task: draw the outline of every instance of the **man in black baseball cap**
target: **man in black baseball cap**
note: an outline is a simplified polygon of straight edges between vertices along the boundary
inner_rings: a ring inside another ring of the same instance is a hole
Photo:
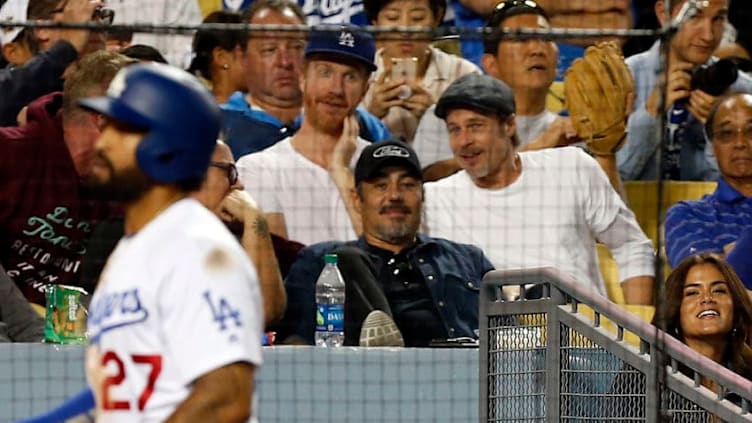
[[[278,335],[280,340],[295,335],[298,342],[313,344],[315,325],[315,282],[323,267],[325,254],[336,253],[339,257],[338,266],[346,283],[345,318],[345,345],[378,346],[429,346],[435,340],[460,337],[477,338],[478,322],[478,288],[483,275],[493,267],[478,248],[418,234],[423,208],[423,184],[419,160],[410,146],[400,141],[386,141],[369,145],[360,156],[354,172],[355,187],[351,193],[352,202],[362,218],[363,234],[355,241],[318,243],[303,249],[285,281],[288,297],[288,308]]]
[[[385,141],[387,142],[374,143],[365,148],[358,160],[355,171],[354,177],[356,187],[365,180],[370,180],[376,177],[383,175],[388,166],[396,166],[403,167],[409,174],[417,179],[422,181],[421,167],[417,156],[410,146],[400,141]]]

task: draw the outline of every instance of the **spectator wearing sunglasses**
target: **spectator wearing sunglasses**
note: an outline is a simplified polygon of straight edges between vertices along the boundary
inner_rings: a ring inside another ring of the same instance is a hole
[[[539,5],[549,13],[551,27],[558,28],[622,29],[631,28],[633,24],[632,9],[632,0],[597,0],[583,1],[561,0],[512,0],[507,3]],[[499,0],[451,0],[450,5],[453,9],[456,27],[479,28],[483,26],[498,4]],[[565,70],[571,61],[582,55],[582,46],[592,43],[593,39],[566,40],[569,44],[560,43],[560,49],[563,57],[560,70]],[[480,66],[483,52],[481,38],[469,36],[461,40],[462,55]]]
[[[506,83],[514,91],[516,135],[520,152],[567,146],[580,140],[569,118],[558,116],[546,108],[548,95],[557,75],[556,64],[559,57],[557,45],[552,41],[539,38],[517,40],[502,36],[499,32],[488,35],[484,40],[483,67],[486,73]],[[434,114],[435,106],[421,120],[414,142],[414,146],[425,166],[425,176],[428,181],[440,179],[459,170],[460,166],[454,158],[449,145],[449,135],[444,122]],[[511,31],[521,29],[532,29],[545,30],[550,28],[549,17],[545,10],[532,1],[511,0],[499,3],[486,24],[486,29]],[[621,191],[621,181],[618,174],[615,157],[611,155],[596,158],[617,191]]]
[[[214,152],[202,187],[192,195],[225,222],[238,239],[254,264],[258,273],[264,307],[264,322],[268,324],[282,317],[286,304],[286,295],[275,250],[279,249],[280,254],[288,261],[292,260],[302,245],[273,236],[268,230],[269,226],[264,215],[239,181],[238,171],[235,166],[232,153],[227,145],[220,140]]]
[[[286,295],[282,280],[290,268],[296,255],[303,245],[281,238],[269,233],[268,224],[264,215],[239,181],[238,174],[230,149],[225,143],[218,141],[203,183],[199,190],[190,195],[220,218],[236,236],[254,264],[258,273],[264,306],[264,322],[268,325],[281,318],[286,306]],[[97,227],[92,235],[90,253],[85,257],[81,273],[81,283],[87,291],[93,292],[106,259],[124,233],[122,217],[106,221]]]

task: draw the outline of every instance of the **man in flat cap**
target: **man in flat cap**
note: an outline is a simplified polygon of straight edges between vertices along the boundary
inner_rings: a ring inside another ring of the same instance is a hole
[[[493,267],[479,248],[418,233],[424,201],[421,167],[413,149],[401,141],[386,141],[366,146],[359,159],[354,174],[355,187],[351,192],[352,202],[362,215],[363,235],[356,240],[319,243],[302,249],[285,282],[288,298],[288,308],[277,338],[282,340],[296,334],[299,342],[313,344],[316,322],[315,283],[324,265],[323,255],[330,253],[338,254],[338,265],[346,284],[344,333],[346,345],[377,346],[396,346],[423,347],[431,345],[432,341],[458,337],[477,338],[479,289],[481,278]]]
[[[428,233],[481,247],[498,270],[551,266],[572,274],[577,281],[591,287],[605,297],[607,293],[597,264],[596,241],[608,246],[618,265],[626,302],[632,304],[651,304],[654,279],[653,249],[651,243],[640,228],[634,216],[611,186],[607,176],[595,160],[579,148],[567,147],[518,153],[515,149],[519,143],[516,133],[514,96],[511,88],[501,81],[490,76],[471,74],[460,78],[448,87],[438,102],[435,113],[446,122],[452,151],[463,170],[447,178],[426,185],[425,227]]]

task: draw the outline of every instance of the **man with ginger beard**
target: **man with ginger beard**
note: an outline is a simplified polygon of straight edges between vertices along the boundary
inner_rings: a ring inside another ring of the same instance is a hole
[[[305,47],[304,34],[274,31],[252,31],[246,44],[242,46],[242,63],[245,70],[248,92],[234,91],[223,107],[223,134],[236,159],[262,150],[293,135],[301,126],[303,98],[299,81],[303,64],[303,56]],[[253,25],[278,25],[282,26],[301,25],[305,24],[305,14],[295,2],[288,0],[256,0],[243,14],[243,21]],[[359,125],[360,137],[369,141],[377,141],[391,138],[389,132],[381,121],[363,108],[356,108],[356,114]],[[233,66],[232,62],[227,62],[228,69]]]
[[[303,120],[298,132],[263,151],[242,157],[237,163],[242,183],[266,213],[271,233],[306,244],[335,239],[343,240],[355,238],[360,232],[360,218],[348,199],[353,183],[351,169],[362,150],[368,143],[358,136],[359,124],[354,112],[368,88],[369,75],[376,69],[373,63],[375,48],[373,36],[354,27],[345,26],[312,32],[306,49],[301,82],[304,104]]]

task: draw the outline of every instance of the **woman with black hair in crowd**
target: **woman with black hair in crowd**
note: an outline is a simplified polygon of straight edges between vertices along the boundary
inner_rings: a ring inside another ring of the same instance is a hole
[[[218,104],[226,103],[230,95],[236,91],[247,91],[243,63],[243,58],[248,35],[240,31],[230,31],[198,30],[195,35],[193,41],[193,48],[194,56],[189,67],[188,71],[202,78],[205,83],[209,86]],[[202,23],[216,23],[241,24],[242,20],[240,14],[224,11],[219,11],[209,14]]]

